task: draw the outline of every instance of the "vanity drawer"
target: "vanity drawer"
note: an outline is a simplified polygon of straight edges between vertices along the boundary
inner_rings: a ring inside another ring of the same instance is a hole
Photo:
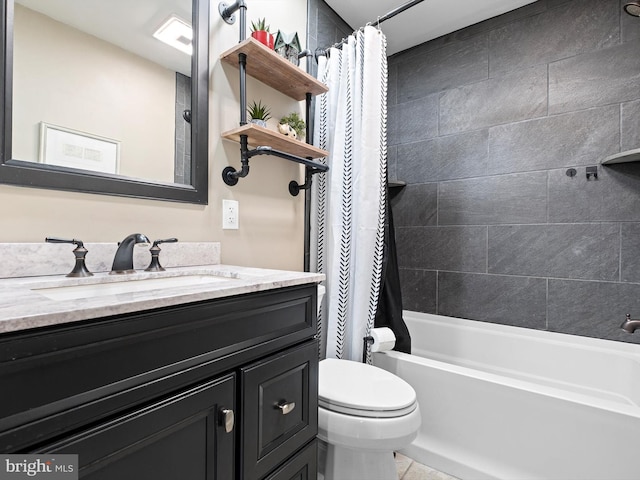
[[[318,458],[317,447],[317,440],[314,440],[276,471],[264,479],[267,480],[317,480],[317,462]]]
[[[244,449],[241,454],[242,480],[257,480],[262,478],[279,464],[315,437],[317,433],[318,357],[318,343],[313,341],[242,369],[241,375],[242,403],[242,423],[244,443]]]

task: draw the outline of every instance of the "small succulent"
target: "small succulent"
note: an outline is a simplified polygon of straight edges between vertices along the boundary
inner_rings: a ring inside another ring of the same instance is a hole
[[[266,24],[266,20],[265,18],[261,18],[256,21],[252,21],[251,24],[251,30],[252,32],[257,31],[263,31],[270,32],[270,29],[269,31],[270,26]]]
[[[281,118],[280,123],[290,125],[296,133],[297,137],[301,139],[305,137],[306,129],[306,125],[304,120],[300,117],[298,113],[294,112],[288,115]]]
[[[248,113],[252,119],[267,121],[271,118],[270,110],[268,106],[262,104],[260,99],[257,104],[254,100],[252,103],[247,109]]]

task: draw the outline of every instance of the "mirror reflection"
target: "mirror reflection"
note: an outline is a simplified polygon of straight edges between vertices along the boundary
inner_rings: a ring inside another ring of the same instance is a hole
[[[12,158],[159,182],[191,184],[191,155],[189,114],[191,110],[191,0],[16,0],[14,8]],[[153,36],[162,26],[176,46],[171,46]],[[178,23],[167,26],[166,22],[172,18]]]

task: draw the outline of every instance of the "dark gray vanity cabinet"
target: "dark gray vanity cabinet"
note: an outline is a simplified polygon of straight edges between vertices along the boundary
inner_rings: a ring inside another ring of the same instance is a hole
[[[287,480],[316,478],[318,345],[316,339],[316,284],[309,284],[141,312],[0,335],[0,453],[78,453],[81,479],[153,479]]]
[[[314,342],[270,357],[266,360],[255,363],[242,369],[241,377],[243,402],[242,411],[244,438],[251,441],[244,442],[242,448],[244,480],[259,480],[289,457],[300,445],[305,445],[315,438],[317,432],[318,358],[318,344]]]
[[[66,438],[59,442],[37,449],[36,453],[78,454],[83,479],[98,480],[159,478],[174,479],[234,479],[234,430],[227,432],[223,421],[223,412],[229,411],[234,405],[235,376],[229,375],[177,394]]]
[[[317,440],[314,441],[290,459],[276,471],[272,474],[268,476],[265,480],[311,480],[317,478]]]

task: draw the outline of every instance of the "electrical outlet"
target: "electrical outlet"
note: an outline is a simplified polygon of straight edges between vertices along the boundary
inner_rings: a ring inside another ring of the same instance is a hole
[[[239,229],[239,202],[234,200],[230,200],[222,199],[222,229]]]

